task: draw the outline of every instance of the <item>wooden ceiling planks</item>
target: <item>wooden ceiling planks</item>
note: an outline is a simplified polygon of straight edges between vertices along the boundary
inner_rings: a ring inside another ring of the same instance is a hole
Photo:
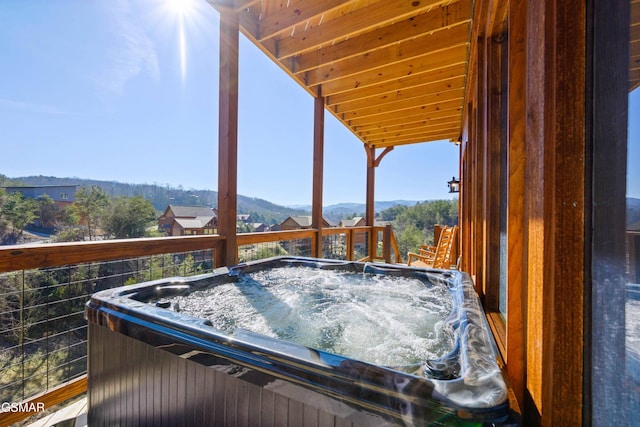
[[[302,54],[306,52],[313,52],[323,47],[331,52],[331,46],[335,44],[342,44],[338,49],[338,55],[350,52],[355,54],[391,43],[395,37],[399,41],[406,38],[414,37],[439,28],[432,20],[440,22],[440,27],[448,25],[450,13],[448,8],[439,8],[428,18],[423,18],[414,25],[413,21],[422,11],[434,9],[442,0],[421,2],[415,7],[411,2],[404,0],[396,0],[392,2],[378,2],[340,16],[332,21],[324,21],[321,26],[312,27],[304,31],[279,41],[280,57],[284,57]],[[349,49],[355,45],[347,41],[356,39],[355,48]],[[330,55],[323,62],[332,60]],[[418,25],[424,25],[422,32]],[[399,32],[398,28],[403,28],[404,32]]]
[[[420,74],[413,74],[409,76],[371,86],[356,88],[346,93],[333,95],[326,98],[326,105],[333,106],[343,105],[348,106],[352,102],[357,102],[372,97],[381,97],[390,96],[394,93],[402,91],[412,92],[422,94],[437,91],[437,85],[443,82],[458,78],[462,80],[462,84],[464,87],[466,64],[457,64],[453,66],[443,68]]]
[[[454,46],[464,46],[468,43],[469,33],[469,25],[464,25],[436,32],[393,44],[389,46],[372,51],[368,51],[341,61],[329,63],[312,70],[305,72],[304,80],[310,85],[320,84],[363,72],[375,73],[378,68],[385,68],[397,64],[410,62],[412,60],[417,60],[422,57],[444,51]]]
[[[310,26],[318,26],[325,16],[336,9],[348,7],[351,4],[358,2],[355,0],[346,1],[342,0],[326,0],[322,1],[310,0],[300,0],[288,2],[281,1],[271,2],[281,6],[262,16],[260,22],[260,28],[258,40],[262,41],[275,36],[293,37],[298,31],[303,31]]]
[[[232,7],[238,12],[242,32],[297,82],[314,96],[321,90],[328,110],[368,146],[385,147],[438,140],[459,138],[468,65],[473,0],[206,0],[217,9]]]
[[[359,134],[364,138],[379,139],[380,135],[389,134],[393,132],[404,131],[412,131],[421,130],[425,128],[440,130],[450,128],[460,120],[460,116],[455,114],[446,117],[430,119],[424,119],[413,122],[405,122],[398,124],[383,125],[378,123],[366,126],[358,126],[356,129]]]
[[[298,73],[321,67],[326,64],[355,57],[362,54],[384,48],[441,30],[451,28],[457,25],[468,24],[469,20],[460,17],[462,7],[453,5],[449,7],[439,7],[429,12],[411,18],[407,18],[386,27],[382,27],[329,45],[305,52],[295,52],[295,71]],[[292,56],[291,52],[284,50],[286,41],[292,39],[284,39],[279,44],[279,58],[283,59]],[[453,14],[449,11],[453,9]]]

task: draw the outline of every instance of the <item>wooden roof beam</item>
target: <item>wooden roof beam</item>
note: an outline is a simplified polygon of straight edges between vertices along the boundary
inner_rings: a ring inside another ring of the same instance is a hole
[[[452,111],[440,117],[431,117],[427,118],[423,117],[417,117],[414,119],[409,119],[409,123],[402,122],[390,123],[380,126],[376,124],[371,124],[364,126],[360,126],[353,128],[358,137],[365,137],[367,136],[371,138],[376,137],[376,135],[385,134],[400,130],[409,130],[426,127],[432,127],[437,130],[441,130],[447,128],[453,123],[459,124],[462,116],[460,112]]]
[[[348,105],[352,102],[366,102],[367,98],[381,96],[390,95],[402,90],[431,91],[433,85],[455,78],[465,80],[465,76],[466,64],[460,63],[449,67],[441,68],[431,71],[420,73],[414,73],[409,76],[403,77],[396,80],[387,81],[374,85],[364,87],[360,87],[338,94],[336,94],[326,99],[326,104],[330,106],[340,104]]]
[[[422,106],[411,109],[391,113],[381,117],[367,117],[345,121],[351,127],[355,127],[369,124],[378,123],[382,124],[389,123],[393,124],[399,120],[406,121],[415,116],[422,118],[420,120],[446,117],[456,115],[457,111],[461,111],[462,107],[462,100],[452,100],[430,105]]]
[[[387,66],[397,63],[405,63],[413,58],[418,58],[450,49],[456,46],[466,46],[469,41],[469,25],[461,25],[453,28],[437,31],[427,35],[389,46],[385,48],[355,56],[345,60],[323,66],[305,73],[305,80],[308,85],[312,86],[367,71],[372,71],[376,69],[376,64],[383,64]]]
[[[373,138],[363,138],[366,143],[377,146],[378,144],[391,141],[401,142],[412,141],[418,141],[428,140],[432,138],[441,138],[440,135],[455,135],[460,133],[460,125],[456,126],[453,126],[446,129],[438,130],[433,130],[425,129],[420,132],[402,134],[404,133],[393,133]]]
[[[339,79],[326,82],[318,82],[317,84],[322,83],[324,96],[329,96],[355,89],[361,87],[376,85],[386,81],[390,81],[409,76],[415,74],[433,71],[459,64],[466,64],[467,58],[468,45],[461,45],[446,49],[417,58],[410,58],[404,61],[397,62],[388,66],[355,74]]]
[[[454,133],[450,134],[436,134],[420,139],[397,140],[377,141],[374,146],[378,148],[391,147],[395,147],[419,143],[426,143],[444,140],[454,140],[459,137],[459,133]],[[365,145],[370,146],[369,144],[365,142]]]
[[[417,111],[423,111],[433,106],[437,108],[438,105],[458,106],[462,105],[463,100],[463,94],[461,90],[458,96],[446,97],[439,97],[434,95],[430,95],[424,98],[426,102],[420,103],[407,103],[400,105],[396,108],[392,108],[380,110],[375,107],[358,111],[353,111],[347,114],[342,115],[343,120],[353,124],[359,120],[375,121],[378,120],[385,120],[391,117],[396,117],[400,118],[404,114],[410,114]]]
[[[432,32],[470,23],[471,0],[463,0],[449,5],[441,5],[428,12],[404,18],[390,25],[377,28],[371,31],[319,48],[315,45],[313,50],[308,50],[303,53],[305,48],[299,39],[294,37],[282,39],[279,43],[279,58],[285,58],[296,55],[295,66],[297,72],[306,71],[322,65],[354,56],[367,51],[371,51],[427,34]],[[322,29],[335,25],[333,21],[323,25]]]
[[[369,107],[359,108],[361,109],[341,113],[345,120],[351,120],[357,118],[369,117],[379,115],[386,115],[394,112],[412,109],[418,107],[435,104],[446,101],[457,100],[461,103],[464,96],[464,88],[456,88],[456,89],[437,93],[433,93],[417,97],[397,101],[378,104],[373,104]],[[340,112],[342,106],[337,106]]]
[[[460,124],[460,115],[452,116],[429,120],[423,120],[406,124],[381,126],[363,127],[358,127],[354,129],[361,138],[375,138],[380,135],[388,134],[396,132],[414,132],[417,130],[429,128],[429,129],[440,130],[447,129]]]
[[[397,118],[383,123],[374,122],[366,123],[356,126],[350,127],[359,138],[364,132],[371,130],[377,132],[381,129],[393,130],[402,125],[411,128],[419,123],[428,123],[443,123],[446,121],[456,120],[460,122],[462,115],[462,109],[452,109],[452,110],[432,112],[427,114],[409,116],[405,120]]]
[[[255,5],[261,3],[262,0],[233,0],[233,7],[235,11],[240,12],[250,8]]]
[[[282,2],[279,8],[261,19],[260,24],[260,35],[259,39],[261,42],[265,40],[287,31],[291,31],[294,27],[298,26],[315,17],[320,16],[334,9],[342,7],[358,0],[326,0],[322,1],[312,0],[298,0],[290,2]]]
[[[448,0],[425,0],[412,2],[405,0],[383,0],[345,14],[330,21],[298,33],[288,38],[283,38],[280,42],[280,50],[284,56],[289,56],[302,52],[312,50],[323,44],[328,44],[345,39],[360,33],[372,30],[399,20],[407,19],[432,8],[448,2]]]
[[[464,85],[465,81],[464,76],[454,77],[454,78],[420,86],[414,87],[408,87],[405,89],[383,93],[349,102],[349,101],[341,103],[335,106],[335,111],[341,113],[345,113],[375,106],[379,106],[422,97],[429,95],[438,94],[456,90],[464,90]]]

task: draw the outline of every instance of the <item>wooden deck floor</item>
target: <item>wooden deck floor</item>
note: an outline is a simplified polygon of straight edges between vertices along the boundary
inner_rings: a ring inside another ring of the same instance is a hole
[[[87,427],[87,399],[85,397],[53,413],[41,418],[34,422],[25,426],[26,427]]]

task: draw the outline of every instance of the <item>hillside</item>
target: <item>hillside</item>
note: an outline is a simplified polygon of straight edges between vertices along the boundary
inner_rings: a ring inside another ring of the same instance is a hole
[[[365,216],[366,205],[362,203],[340,203],[323,207],[323,215],[328,219],[336,223],[345,218],[356,216]],[[395,201],[376,201],[374,204],[374,211],[376,213],[397,205],[414,206],[418,203],[417,201],[397,200]],[[311,211],[311,205],[303,207]]]
[[[12,178],[6,185],[59,185],[97,186],[101,188],[109,195],[113,197],[125,196],[126,197],[141,196],[151,201],[157,211],[162,212],[169,204],[195,206],[217,206],[217,192],[210,190],[185,189],[180,186],[174,187],[155,184],[134,184],[111,181],[103,181],[77,178],[73,177],[61,178],[49,176],[28,176]],[[251,214],[255,221],[270,224],[281,222],[289,216],[304,215],[309,215],[311,211],[311,205],[281,206],[259,198],[238,195],[238,213]],[[346,217],[364,215],[366,205],[362,203],[341,203],[323,207],[323,215],[335,223]],[[415,206],[418,201],[396,200],[394,201],[376,201],[375,206],[376,213],[397,205]]]
[[[155,184],[135,184],[75,178],[62,178],[47,176],[33,176],[9,178],[0,175],[3,179],[0,185],[71,185],[88,186],[97,185],[112,197],[124,196],[126,197],[141,196],[151,201],[157,211],[162,212],[169,204],[197,206],[217,206],[217,192],[210,190],[197,190],[191,189],[185,190],[182,186],[174,187]],[[289,216],[302,215],[310,215],[311,205],[281,206],[259,198],[238,195],[238,213],[251,214],[255,221],[270,224],[281,222]],[[363,215],[366,206],[362,203],[342,203],[323,207],[324,216],[337,223],[341,219],[348,217]],[[627,198],[627,225],[633,224],[640,221],[640,199],[634,198]],[[376,213],[397,205],[414,206],[419,202],[407,200],[396,200],[392,201],[376,201],[375,206]]]
[[[364,203],[340,203],[322,207],[325,214],[345,214],[347,215],[356,213],[360,214],[364,212],[366,207]],[[413,206],[420,202],[412,200],[395,200],[393,201],[375,201],[374,208],[376,213],[394,206],[398,205]],[[311,211],[311,205],[294,205],[288,207]]]
[[[47,176],[12,177],[13,185],[18,181],[25,185],[60,185],[97,186],[101,188],[109,195],[113,197],[125,196],[126,197],[141,196],[151,201],[156,211],[163,212],[169,204],[192,206],[217,206],[217,192],[210,190],[196,190],[192,189],[186,190],[180,186],[174,187],[155,184],[132,184],[113,181],[104,181],[75,178],[62,178]],[[289,216],[305,215],[309,212],[302,209],[294,209],[278,205],[262,199],[238,195],[238,213],[251,214],[256,222],[264,222],[270,224],[281,222]]]

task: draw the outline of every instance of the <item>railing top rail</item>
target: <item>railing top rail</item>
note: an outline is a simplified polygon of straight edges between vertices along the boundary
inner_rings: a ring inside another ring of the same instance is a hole
[[[220,235],[208,235],[206,236],[184,236],[111,240],[100,241],[13,245],[0,247],[0,272],[55,267],[74,264],[130,258],[168,253],[184,252],[196,250],[202,250],[220,247],[225,237]],[[305,229],[255,233],[243,233],[237,235],[237,244],[242,245],[287,240],[313,238],[317,229]],[[354,232],[365,232],[371,230],[384,230],[384,227],[359,226],[355,227],[331,227],[322,229],[322,235],[330,235]]]
[[[243,245],[260,243],[264,243],[283,240],[290,240],[312,238],[315,234],[317,230],[313,229],[304,229],[300,230],[294,230],[274,231],[266,232],[244,233],[237,234],[237,245]]]
[[[239,245],[270,242],[273,241],[312,238],[318,230],[311,228],[310,229],[277,231],[267,232],[243,233],[237,235],[237,240]],[[330,227],[322,228],[321,233],[323,235],[330,235],[346,233],[353,231],[366,232],[372,228],[369,226],[358,226],[356,227]]]
[[[353,232],[367,232],[373,227],[369,226],[355,226],[351,227],[338,227],[322,228],[322,235],[329,235],[346,233]]]
[[[0,272],[53,267],[99,261],[105,261],[138,257],[168,253],[172,253],[211,249],[220,246],[225,237],[218,235],[208,236],[188,236],[113,240],[82,242],[67,242],[63,243],[14,245],[0,247]]]

